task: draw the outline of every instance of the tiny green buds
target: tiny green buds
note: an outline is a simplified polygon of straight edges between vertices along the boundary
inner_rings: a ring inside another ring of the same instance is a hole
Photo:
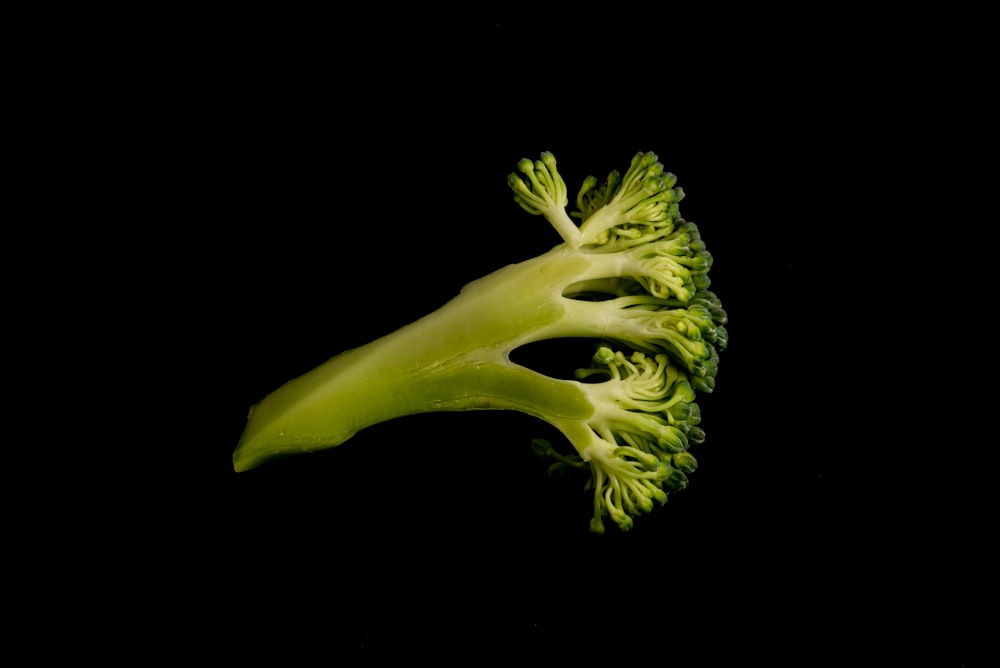
[[[686,434],[678,428],[671,427],[668,429],[664,429],[657,442],[659,448],[667,453],[676,453],[684,451],[688,446],[689,441]]]
[[[552,447],[551,442],[546,439],[536,438],[531,441],[532,450],[538,455],[542,457],[548,457],[554,451]]]
[[[699,391],[707,393],[712,393],[715,388],[715,378],[708,375],[692,378],[692,385]]]
[[[567,202],[565,184],[556,167],[556,160],[551,152],[543,152],[540,160],[533,162],[525,157],[519,161],[517,166],[520,171],[526,175],[530,183],[530,188],[522,178],[513,173],[508,176],[508,183],[515,193],[515,200],[530,213],[539,214],[552,207],[565,207]]]
[[[527,182],[515,173],[508,174],[508,185],[513,190],[515,202],[531,215],[543,215],[569,246],[574,247],[579,245],[579,230],[566,212],[565,207],[568,203],[566,185],[558,171],[555,156],[550,152],[543,152],[536,162],[523,157],[517,164],[517,168],[527,177]]]
[[[633,520],[629,515],[613,506],[609,506],[608,509],[609,515],[612,521],[615,522],[622,531],[629,531],[633,526]]]
[[[673,463],[675,467],[684,473],[687,474],[693,473],[697,468],[697,459],[687,451],[683,451],[673,455]]]
[[[615,352],[606,346],[603,346],[598,349],[593,358],[594,363],[604,366],[610,365],[615,358]]]
[[[686,432],[686,437],[690,445],[697,445],[703,443],[705,440],[706,434],[702,428],[694,426],[690,426]]]
[[[688,478],[682,471],[676,468],[670,468],[667,476],[663,482],[663,484],[670,492],[679,492],[688,486]]]
[[[672,422],[684,423],[689,419],[693,412],[691,408],[691,405],[685,402],[679,402],[667,408],[667,413]]]

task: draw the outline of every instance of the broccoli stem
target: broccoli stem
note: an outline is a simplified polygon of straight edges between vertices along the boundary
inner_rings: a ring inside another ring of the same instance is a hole
[[[564,316],[563,286],[586,267],[586,258],[574,250],[559,246],[538,258],[506,267],[468,285],[458,296],[433,313],[380,339],[343,353],[276,390],[253,407],[233,460],[236,471],[246,471],[273,457],[328,448],[343,443],[364,428],[398,417],[424,412],[487,409],[513,409],[545,419],[585,419],[593,413],[592,404],[577,382],[555,379],[509,362],[509,352],[539,335]]]
[[[467,285],[459,295],[436,311],[380,339],[341,354],[273,392],[253,407],[233,458],[234,469],[244,472],[275,456],[319,450],[339,445],[367,427],[408,415],[426,412],[508,409],[532,415],[557,428],[577,453],[561,456],[545,438],[533,441],[535,452],[555,460],[554,469],[588,468],[594,497],[593,532],[604,532],[604,517],[628,531],[635,517],[667,501],[667,493],[682,490],[698,463],[686,449],[705,440],[695,393],[713,390],[720,351],[727,347],[726,315],[707,278],[712,260],[696,226],[681,218],[678,205],[684,194],[653,152],[635,154],[624,176],[613,170],[603,184],[588,176],[576,199],[580,210],[567,215],[567,187],[550,152],[544,152],[536,162],[523,158],[508,179],[516,203],[528,213],[546,218],[564,242],[534,259],[508,266]],[[521,345],[565,337],[600,341],[589,367],[576,369],[575,380],[549,377],[513,362],[509,354]],[[579,228],[570,216],[582,219]]]

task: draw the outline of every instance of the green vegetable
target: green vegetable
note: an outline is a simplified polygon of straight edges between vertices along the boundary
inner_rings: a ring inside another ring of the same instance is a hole
[[[567,191],[552,154],[545,152],[537,162],[523,159],[508,180],[518,204],[530,213],[545,216],[564,241],[539,257],[506,267],[473,282],[440,309],[380,339],[341,354],[273,392],[251,409],[246,428],[233,457],[236,471],[248,470],[275,456],[314,451],[341,444],[366,427],[419,412],[511,409],[538,417],[562,432],[576,452],[562,456],[543,438],[531,443],[537,453],[555,460],[552,469],[589,469],[594,508],[591,530],[603,533],[605,517],[626,531],[635,517],[667,501],[667,493],[682,490],[698,464],[687,448],[704,440],[695,393],[714,390],[719,351],[727,345],[726,316],[716,295],[708,290],[711,259],[695,225],[681,218],[678,205],[684,194],[653,153],[636,153],[624,176],[613,170],[602,184],[588,176],[576,198],[578,225],[567,211]],[[577,371],[575,379],[552,378],[510,360],[510,352],[531,342],[570,337],[594,338],[596,350],[589,367]]]

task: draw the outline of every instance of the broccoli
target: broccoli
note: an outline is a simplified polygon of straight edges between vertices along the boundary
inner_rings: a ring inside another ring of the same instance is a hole
[[[684,194],[653,152],[636,154],[624,174],[612,170],[601,184],[593,175],[582,183],[573,214],[567,214],[567,191],[553,155],[545,151],[537,162],[522,158],[508,180],[517,204],[529,213],[546,217],[564,242],[533,259],[507,266],[467,285],[459,295],[434,312],[375,341],[342,353],[273,392],[253,407],[233,458],[235,471],[246,471],[275,456],[320,450],[343,443],[363,429],[388,420],[423,412],[505,409],[521,411],[551,424],[564,435],[575,452],[561,455],[545,438],[532,441],[533,450],[553,460],[551,469],[589,469],[594,511],[590,530],[602,534],[607,517],[622,530],[631,529],[634,518],[667,501],[667,493],[682,490],[698,463],[688,448],[705,440],[695,393],[714,390],[720,352],[727,345],[726,314],[707,277],[713,261],[695,225],[681,218],[678,205]],[[513,350],[541,340],[593,338],[596,350],[588,367],[577,370],[574,378],[555,378],[511,361]]]

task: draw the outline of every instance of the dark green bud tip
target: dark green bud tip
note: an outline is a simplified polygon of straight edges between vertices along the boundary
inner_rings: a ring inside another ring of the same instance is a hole
[[[553,450],[551,443],[547,439],[537,438],[531,441],[531,446],[533,451],[540,456],[545,457],[549,456]]]
[[[687,474],[693,473],[697,468],[698,464],[694,456],[687,451],[673,454],[673,464],[684,473]]]
[[[670,453],[676,453],[686,450],[688,446],[688,439],[685,433],[681,429],[671,426],[664,429],[657,443],[660,448]]]
[[[647,513],[652,511],[654,507],[653,500],[649,497],[641,496],[637,498],[636,497],[635,502],[636,506],[643,512]]]
[[[669,468],[668,474],[663,484],[669,491],[678,492],[684,489],[688,484],[688,478],[682,471],[676,468]]]
[[[678,399],[682,402],[687,403],[694,401],[696,397],[696,393],[688,380],[684,379],[676,383],[673,390],[673,394],[674,398]],[[692,408],[696,410],[696,406]]]
[[[697,390],[706,393],[713,393],[715,386],[715,377],[707,375],[705,376],[692,378],[692,385]]]
[[[720,325],[715,328],[715,335],[713,341],[720,349],[725,349],[728,345],[728,332],[724,326]]]
[[[690,261],[690,266],[693,271],[697,271],[704,272],[710,270],[713,260],[711,253],[706,250],[699,250]],[[692,242],[692,246],[696,244],[697,242]]]
[[[644,191],[648,194],[653,194],[662,190],[664,186],[664,182],[663,179],[655,176],[652,176],[645,179],[642,186]]]
[[[522,158],[517,165],[519,170],[520,170],[526,174],[533,172],[534,168],[534,162],[527,158]]]
[[[667,411],[672,418],[680,422],[686,422],[691,416],[693,411],[690,404],[682,401],[677,403],[670,407]]]

